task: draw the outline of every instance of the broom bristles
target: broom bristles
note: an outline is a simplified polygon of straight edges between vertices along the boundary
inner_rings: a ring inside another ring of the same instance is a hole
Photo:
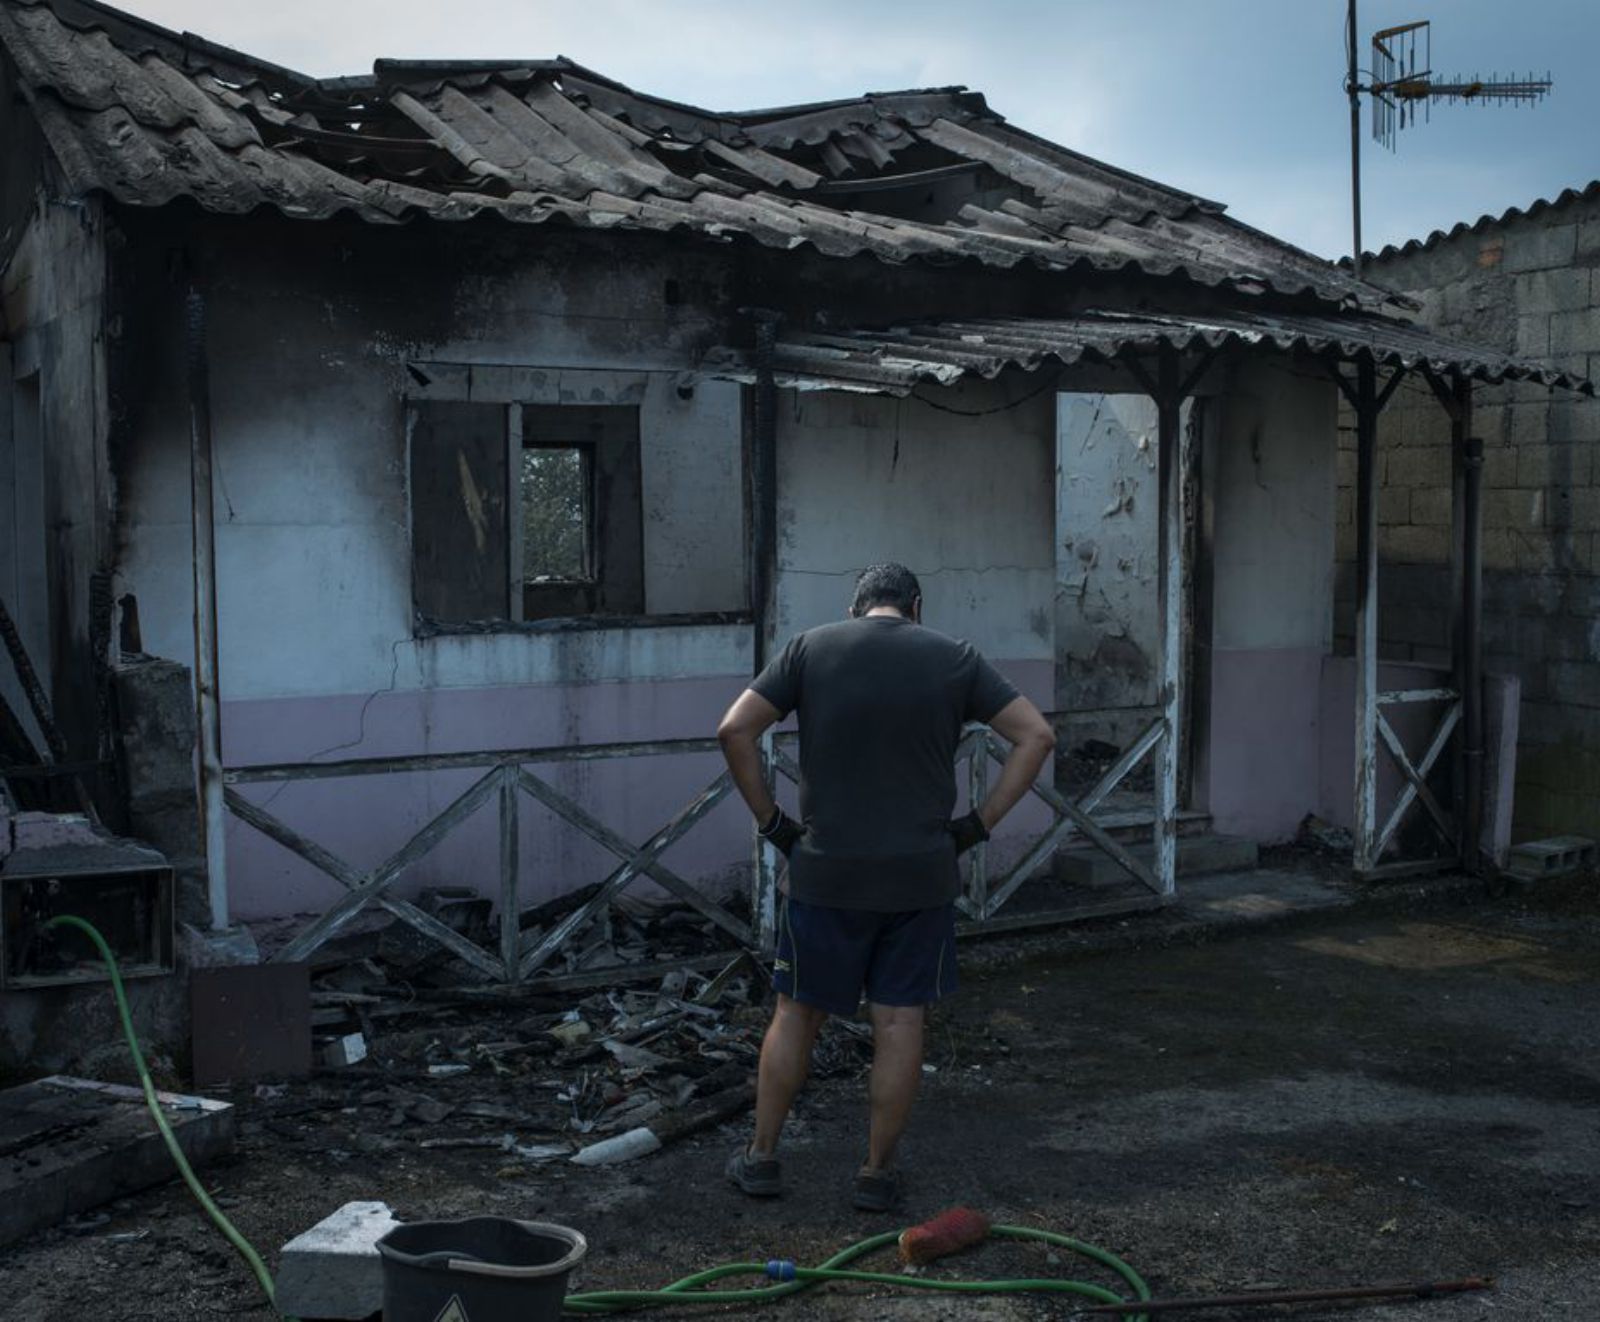
[[[902,1232],[898,1241],[900,1260],[907,1265],[924,1265],[979,1243],[987,1236],[991,1223],[987,1216],[970,1208],[956,1207],[945,1211],[925,1222]]]

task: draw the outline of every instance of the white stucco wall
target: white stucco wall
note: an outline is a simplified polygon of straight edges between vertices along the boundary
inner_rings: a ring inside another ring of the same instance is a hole
[[[1280,359],[1243,359],[1219,402],[1215,443],[1209,446],[1207,484],[1214,500],[1211,712],[1206,784],[1216,828],[1265,840],[1287,838],[1319,801],[1320,686],[1323,659],[1331,645],[1337,413],[1334,384]]]
[[[406,397],[468,397],[461,383],[471,369],[470,398],[504,402],[633,403],[639,406],[647,607],[652,615],[745,606],[739,387],[702,381],[681,398],[678,378],[689,361],[670,335],[625,370],[605,365],[619,350],[596,347],[586,321],[569,325],[546,313],[516,320],[532,294],[517,280],[480,305],[477,342],[397,343],[369,332],[376,314],[354,290],[319,299],[271,289],[243,274],[218,290],[210,310],[221,665],[225,698],[236,700],[401,688],[562,681],[576,649],[586,678],[616,679],[727,672],[739,664],[715,630],[680,653],[676,636],[620,645],[615,639],[575,645],[559,638],[527,634],[413,640],[403,407]],[[192,620],[187,434],[169,421],[167,432],[147,437],[127,485],[122,589],[137,594],[147,651],[182,658],[189,656]],[[641,269],[625,289],[613,273],[590,294],[640,306],[658,277]],[[431,388],[406,371],[409,364],[431,374]]]
[[[894,559],[913,569],[924,588],[924,623],[970,641],[994,661],[1049,664],[1053,657],[1054,400],[1048,391],[1007,409],[1006,401],[1025,395],[1036,383],[1001,380],[938,392],[948,409],[997,410],[974,418],[944,411],[917,399],[828,393],[784,392],[779,408],[777,477],[780,503],[776,639],[845,615],[855,575],[868,564]],[[1053,696],[1048,688],[1034,697],[1049,706]]]

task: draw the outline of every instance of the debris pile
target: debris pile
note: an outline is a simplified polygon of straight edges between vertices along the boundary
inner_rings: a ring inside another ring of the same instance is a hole
[[[311,1000],[319,1064],[308,1082],[258,1086],[250,1123],[339,1161],[405,1149],[469,1149],[501,1154],[508,1165],[571,1158],[588,1165],[632,1158],[740,1115],[753,1104],[755,1068],[767,1015],[765,970],[746,952],[704,974],[684,965],[710,943],[693,911],[662,908],[646,916],[617,915],[605,954],[625,957],[630,975],[651,972],[674,937],[690,954],[644,984],[573,991],[451,983],[461,961],[400,923],[327,946],[315,956]],[[817,1042],[813,1071],[820,1077],[861,1071],[870,1059],[870,1028],[834,1020]],[[488,904],[475,895],[433,893],[427,910],[476,942],[487,939]],[[561,917],[537,916],[532,931]]]

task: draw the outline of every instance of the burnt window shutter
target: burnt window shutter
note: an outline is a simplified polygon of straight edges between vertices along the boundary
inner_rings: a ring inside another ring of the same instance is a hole
[[[445,623],[505,619],[508,615],[510,542],[507,513],[509,482],[507,442],[509,419],[505,404],[424,400],[410,403],[409,434],[414,603],[423,616]]]

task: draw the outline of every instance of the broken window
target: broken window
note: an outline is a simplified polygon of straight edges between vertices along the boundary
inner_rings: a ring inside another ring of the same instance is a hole
[[[522,522],[522,575],[524,584],[588,582],[592,579],[593,551],[593,453],[588,447],[524,444],[521,460],[520,489],[520,514]]]
[[[430,400],[413,402],[408,414],[415,607],[424,620],[438,625],[602,615],[627,616],[645,612],[638,409],[632,406],[527,405]]]

